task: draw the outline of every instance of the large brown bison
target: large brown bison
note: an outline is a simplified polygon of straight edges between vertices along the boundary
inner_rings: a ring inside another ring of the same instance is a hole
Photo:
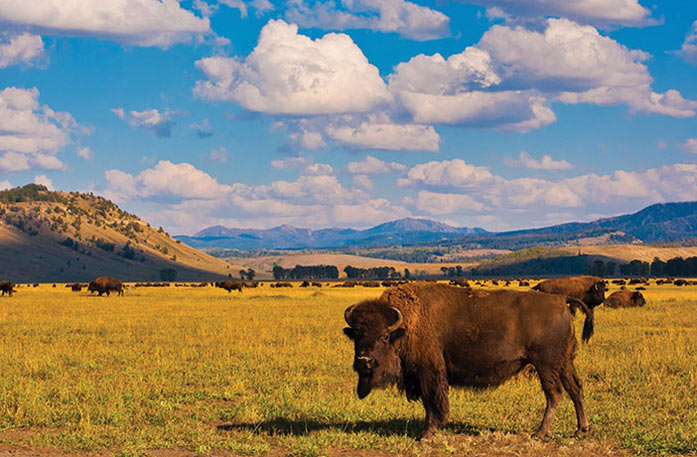
[[[358,374],[357,394],[362,400],[374,388],[395,384],[404,392],[409,400],[422,400],[426,412],[425,427],[421,438],[428,438],[447,421],[449,410],[448,390],[450,385],[482,388],[498,386],[531,363],[537,370],[547,402],[543,420],[534,436],[543,437],[548,435],[560,396],[565,389],[574,401],[578,424],[576,433],[579,437],[589,430],[583,402],[582,387],[573,364],[577,344],[570,310],[566,302],[582,309],[586,315],[582,336],[585,342],[591,337],[593,324],[592,315],[586,305],[576,299],[532,291],[497,290],[493,291],[470,290],[441,284],[410,284],[387,290],[380,298],[361,302],[346,309],[344,317],[349,326],[343,331],[354,343],[354,369]]]
[[[243,283],[239,281],[226,280],[224,281],[218,282],[216,283],[216,287],[221,288],[225,290],[229,293],[233,290],[236,290],[242,293],[243,285]]]
[[[123,284],[121,280],[109,277],[103,276],[97,278],[88,284],[88,289],[89,293],[98,292],[99,297],[100,296],[105,293],[108,297],[111,291],[117,292],[120,297],[124,294],[123,289]]]
[[[532,289],[547,293],[562,295],[576,298],[584,302],[591,309],[600,305],[605,299],[605,283],[601,278],[593,276],[578,276],[576,277],[569,277],[544,280],[532,288]]]
[[[645,299],[640,291],[620,290],[609,295],[605,301],[605,306],[612,308],[639,307],[644,306],[646,303]]]
[[[7,294],[11,297],[15,291],[14,288],[15,285],[10,281],[3,281],[1,282],[0,283],[0,291],[2,292],[2,296],[6,296],[4,295]]]

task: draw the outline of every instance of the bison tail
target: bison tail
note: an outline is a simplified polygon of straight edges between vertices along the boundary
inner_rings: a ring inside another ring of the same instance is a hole
[[[579,307],[586,316],[582,332],[582,341],[585,343],[589,341],[594,332],[594,316],[593,309],[589,307],[582,301],[576,298],[572,297],[567,297],[567,304],[569,304],[569,308],[572,315],[575,315],[576,309]]]

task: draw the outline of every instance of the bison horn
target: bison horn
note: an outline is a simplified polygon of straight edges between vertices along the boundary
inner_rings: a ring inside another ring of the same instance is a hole
[[[401,327],[403,322],[403,318],[401,312],[397,308],[393,307],[390,308],[397,314],[397,319],[393,324],[388,327],[388,332],[392,332],[396,330]]]
[[[351,326],[351,322],[349,321],[350,317],[351,314],[356,305],[351,305],[345,310],[344,317],[348,325]]]

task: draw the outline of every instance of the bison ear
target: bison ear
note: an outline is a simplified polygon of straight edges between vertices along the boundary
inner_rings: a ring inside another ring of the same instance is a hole
[[[404,328],[400,327],[392,332],[390,335],[390,342],[392,343],[404,336],[405,332]]]
[[[344,334],[349,338],[351,339],[355,339],[355,331],[354,329],[350,327],[347,327],[343,329]]]

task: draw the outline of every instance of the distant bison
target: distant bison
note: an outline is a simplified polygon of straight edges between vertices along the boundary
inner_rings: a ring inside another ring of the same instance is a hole
[[[242,282],[238,281],[227,280],[225,281],[218,282],[214,285],[217,287],[226,290],[229,294],[232,290],[236,290],[241,293],[243,288],[243,286]]]
[[[88,286],[88,291],[91,293],[96,291],[100,297],[105,293],[108,297],[111,291],[117,292],[120,297],[124,294],[123,289],[123,284],[120,280],[110,277],[102,276],[90,282]]]
[[[646,304],[645,298],[643,296],[639,291],[621,290],[613,293],[606,298],[605,302],[605,306],[611,308],[641,307]]]
[[[470,286],[467,280],[463,278],[459,278],[457,279],[453,279],[449,281],[449,285],[456,286],[469,288]]]
[[[495,290],[486,291],[457,288],[442,284],[412,284],[389,289],[378,299],[367,300],[346,309],[344,317],[349,326],[343,331],[354,343],[354,369],[358,375],[357,395],[362,399],[374,389],[393,383],[411,400],[421,399],[426,412],[425,427],[421,438],[428,438],[447,421],[449,410],[448,390],[450,385],[484,388],[498,386],[530,364],[537,369],[547,403],[543,420],[535,435],[542,438],[548,435],[560,396],[565,389],[574,402],[578,426],[576,433],[580,437],[590,429],[584,408],[581,382],[576,373],[573,362],[577,346],[569,303],[575,308],[580,307],[586,315],[582,337],[586,342],[592,334],[593,319],[591,310],[578,299],[530,291]]]
[[[544,280],[532,288],[542,292],[577,298],[585,303],[591,309],[600,305],[605,299],[605,283],[601,278],[593,276],[579,276],[575,277],[569,277]]]
[[[0,283],[0,290],[2,294],[3,297],[6,293],[7,294],[11,297],[15,291],[14,289],[14,285],[12,282],[8,281],[3,281],[1,282]]]

